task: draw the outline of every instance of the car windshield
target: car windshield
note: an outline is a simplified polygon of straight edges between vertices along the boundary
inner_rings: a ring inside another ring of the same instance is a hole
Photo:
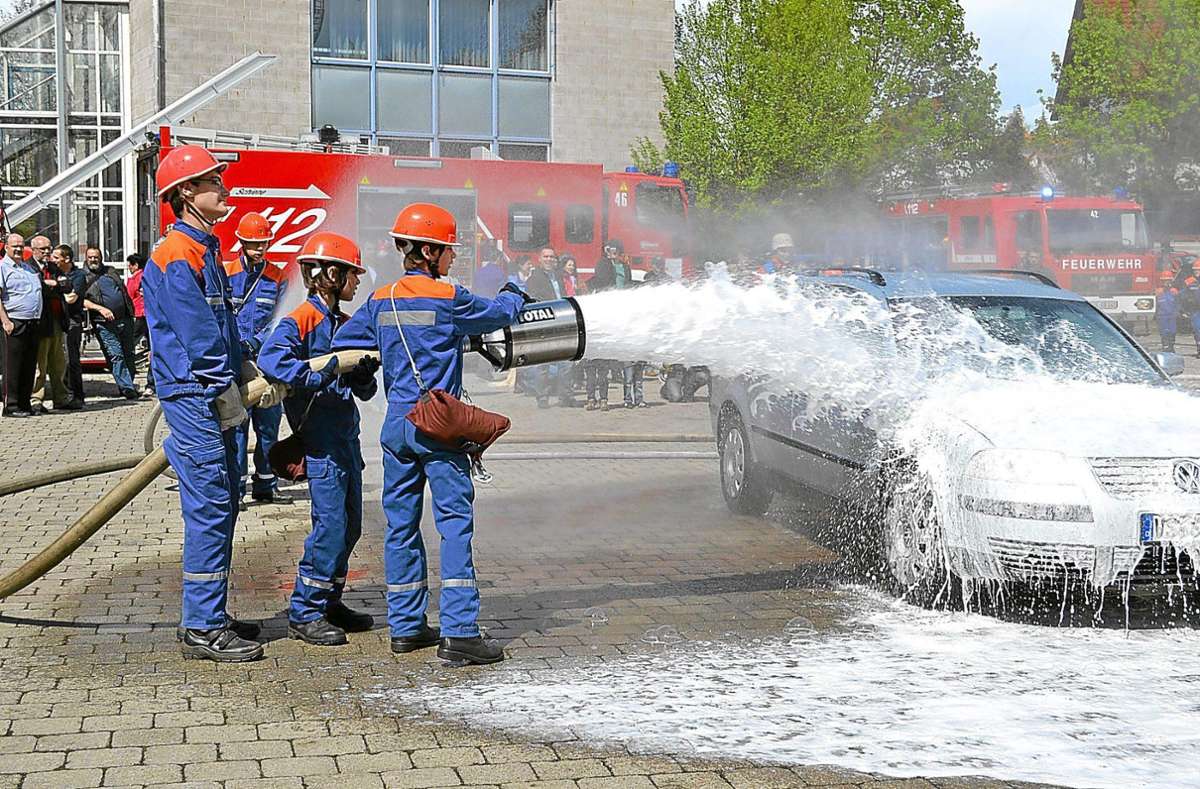
[[[1053,252],[1060,253],[1095,251],[1145,251],[1148,247],[1144,217],[1140,211],[1111,209],[1051,209],[1046,211],[1050,247]]]
[[[900,341],[927,346],[925,356],[939,369],[963,362],[950,341],[943,346],[944,333],[957,331],[946,312],[947,305],[972,318],[989,337],[1011,347],[1024,349],[1040,359],[1045,370],[1063,380],[1162,384],[1164,378],[1137,348],[1090,304],[1078,301],[1010,296],[951,296],[947,297],[895,300],[891,302]],[[1011,365],[988,367],[989,374],[1004,376]]]

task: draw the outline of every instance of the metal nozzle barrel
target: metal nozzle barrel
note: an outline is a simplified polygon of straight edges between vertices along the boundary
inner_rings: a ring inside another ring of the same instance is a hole
[[[582,312],[574,297],[555,301],[531,303],[522,308],[515,323],[505,328],[488,334],[468,337],[463,349],[478,352],[491,363],[497,371],[505,371],[513,368],[562,361],[577,361],[583,357],[586,345],[586,332]]]

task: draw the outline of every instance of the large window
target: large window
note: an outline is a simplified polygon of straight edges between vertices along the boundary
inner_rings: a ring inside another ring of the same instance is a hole
[[[436,156],[459,156],[482,144],[505,158],[547,160],[550,141],[550,0],[311,0],[313,24],[312,104],[314,129],[330,123],[348,135],[369,137],[375,142],[395,147],[393,141],[404,139],[404,151],[424,150]]]
[[[1051,251],[1059,253],[1145,251],[1148,247],[1145,223],[1140,211],[1105,209],[1048,209],[1046,213]]]
[[[490,68],[490,0],[439,0],[440,63],[444,65]]]
[[[381,0],[378,4],[378,59],[382,61],[421,64],[428,64],[430,60],[430,0]]]
[[[548,67],[548,5],[546,0],[499,0],[499,37],[500,67],[507,69],[546,71]]]
[[[61,150],[69,167],[118,137],[129,124],[125,80],[128,7],[125,3],[66,0],[60,27],[52,6],[25,13],[0,25],[0,146],[3,150],[0,176],[6,201],[20,200],[59,172]],[[61,208],[46,209],[17,226],[26,235],[38,232],[72,245],[98,244],[109,259],[123,260],[127,240],[136,237],[125,221],[136,209],[136,201],[125,187],[126,175],[132,176],[132,161],[111,164],[101,174],[74,188]],[[60,74],[56,60],[56,35],[60,30],[67,55]],[[61,77],[66,99],[65,112],[60,118],[57,93]]]
[[[368,0],[314,0],[312,8],[313,38],[313,55],[334,58],[366,59],[368,55],[367,46]]]

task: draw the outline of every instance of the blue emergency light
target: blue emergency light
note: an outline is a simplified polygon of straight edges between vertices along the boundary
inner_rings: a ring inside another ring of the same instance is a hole
[[[1041,188],[1040,193],[1042,199],[1046,201],[1050,201],[1054,199],[1055,195],[1055,190],[1053,186],[1049,185],[1046,185]]]
[[[625,171],[627,173],[638,173],[639,171],[638,167],[630,165],[632,166],[626,166]]]
[[[679,164],[672,161],[666,161],[663,165],[662,172],[663,176],[669,178],[677,178],[679,174],[680,170]]]

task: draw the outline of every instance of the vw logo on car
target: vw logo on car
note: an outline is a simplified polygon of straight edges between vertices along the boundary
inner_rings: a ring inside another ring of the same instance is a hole
[[[1172,475],[1175,486],[1183,492],[1193,494],[1200,494],[1200,463],[1190,459],[1182,459],[1174,462]]]

